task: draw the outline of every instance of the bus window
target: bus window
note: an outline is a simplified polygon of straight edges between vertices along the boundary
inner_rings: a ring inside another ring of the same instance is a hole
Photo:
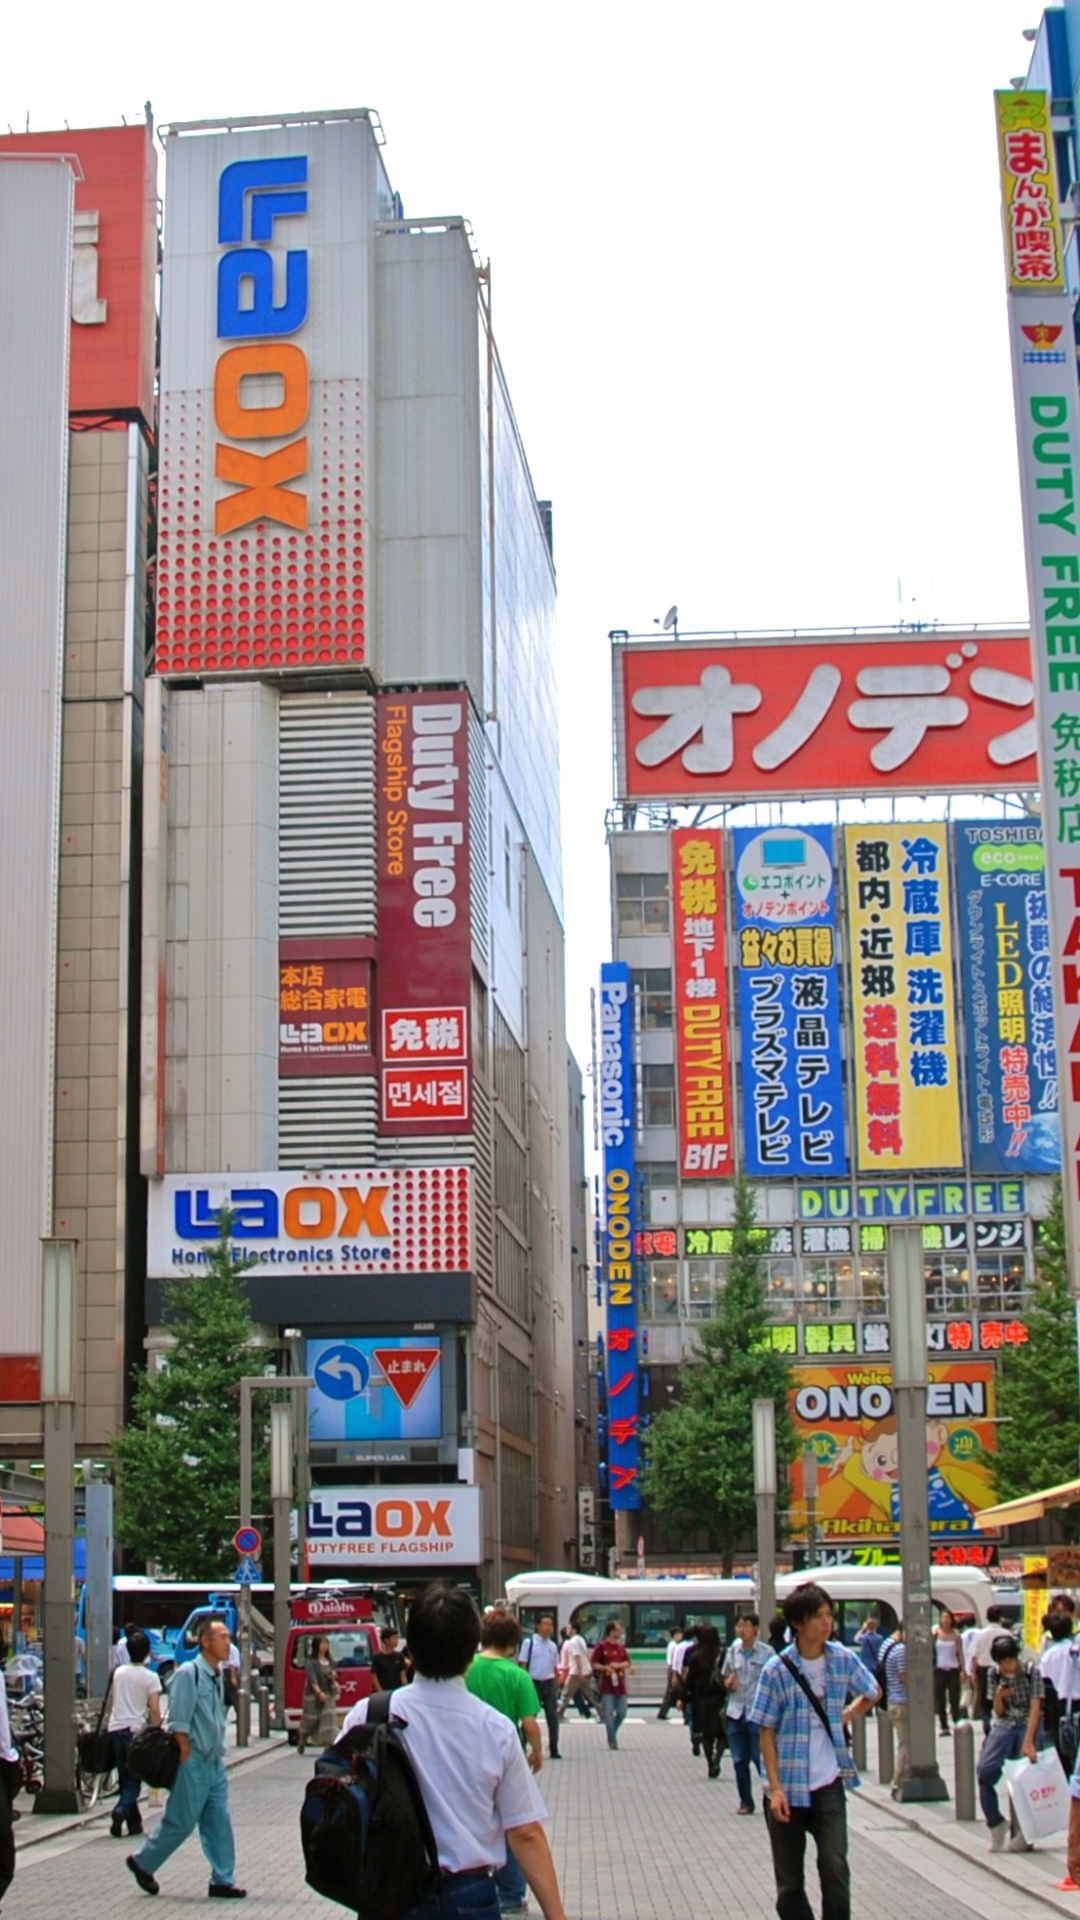
[[[734,1608],[730,1605],[716,1606],[694,1606],[687,1604],[683,1610],[683,1623],[685,1634],[689,1636],[697,1624],[708,1624],[716,1627],[723,1650],[730,1643],[733,1631],[733,1618]]]
[[[676,1625],[676,1608],[674,1604],[648,1603],[637,1603],[633,1609],[633,1628],[629,1637],[631,1645],[642,1648],[666,1649],[669,1638]]]
[[[833,1600],[835,1623],[834,1638],[852,1648],[858,1634],[871,1614],[877,1615],[878,1630],[884,1638],[892,1634],[898,1625],[898,1613],[887,1600],[872,1601],[865,1599],[856,1600],[848,1598]]]
[[[624,1634],[629,1640],[629,1631],[631,1610],[629,1605],[621,1602],[587,1602],[576,1607],[571,1617],[571,1624],[576,1632],[581,1634],[590,1648],[596,1646],[603,1637],[605,1626],[610,1619],[617,1619],[623,1627]]]

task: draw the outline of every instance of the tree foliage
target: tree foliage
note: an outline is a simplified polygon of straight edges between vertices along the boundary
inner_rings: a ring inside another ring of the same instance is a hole
[[[775,1405],[779,1508],[783,1508],[787,1470],[794,1452],[794,1436],[788,1408],[789,1368],[783,1356],[762,1344],[768,1323],[755,1198],[745,1177],[735,1181],[732,1251],[728,1275],[713,1319],[699,1331],[696,1364],[686,1368],[676,1404],[653,1419],[647,1435],[644,1493],[652,1507],[675,1525],[695,1533],[705,1528],[728,1573],[740,1544],[752,1542],[756,1526],[751,1405],[756,1398],[770,1398]]]
[[[239,1522],[239,1379],[257,1370],[251,1348],[256,1327],[237,1279],[253,1263],[233,1257],[230,1215],[222,1210],[220,1242],[208,1250],[207,1267],[167,1286],[166,1312],[175,1343],[161,1367],[138,1375],[132,1421],[114,1446],[118,1488],[117,1539],[144,1564],[156,1563],[164,1576],[205,1582],[231,1576],[237,1560],[230,1542]],[[260,1394],[253,1400],[255,1513],[266,1511],[266,1399]]]
[[[996,1482],[999,1499],[1008,1500],[1075,1479],[1080,1469],[1080,1390],[1078,1383],[1076,1309],[1070,1285],[1063,1197],[1059,1180],[1036,1254],[1037,1279],[1032,1301],[1026,1315],[1029,1336],[1026,1345],[1005,1351],[999,1383]],[[1067,1539],[1080,1539],[1080,1506],[1075,1506],[1060,1513]]]

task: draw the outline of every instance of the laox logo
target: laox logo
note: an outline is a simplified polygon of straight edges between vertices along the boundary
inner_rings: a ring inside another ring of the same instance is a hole
[[[374,1185],[365,1192],[353,1187],[331,1188],[308,1186],[287,1189],[281,1201],[272,1189],[255,1187],[230,1190],[225,1203],[233,1214],[233,1235],[251,1240],[276,1240],[282,1237],[305,1240],[357,1237],[364,1229],[375,1237],[390,1237],[383,1210],[389,1191],[388,1185]],[[220,1233],[220,1207],[212,1207],[210,1188],[180,1189],[175,1195],[174,1213],[176,1237],[189,1240],[216,1240]]]
[[[336,1510],[328,1511],[317,1498],[309,1505],[307,1532],[310,1539],[431,1538],[451,1539],[452,1531],[449,1517],[451,1498],[433,1500],[393,1497],[380,1500],[374,1504],[366,1500],[338,1500]]]

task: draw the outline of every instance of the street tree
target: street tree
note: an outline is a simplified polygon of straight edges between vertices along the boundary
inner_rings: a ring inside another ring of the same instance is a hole
[[[1078,1392],[1076,1308],[1070,1285],[1062,1188],[1059,1180],[1036,1249],[1036,1284],[1025,1317],[1028,1334],[1026,1344],[1005,1348],[998,1382],[997,1460],[991,1459],[999,1499],[1008,1500],[1075,1479],[1080,1445],[1080,1396]],[[1067,1540],[1080,1540],[1080,1504],[1059,1513]]]
[[[647,1434],[643,1492],[652,1507],[674,1525],[692,1533],[706,1530],[727,1574],[741,1545],[753,1542],[756,1523],[751,1403],[758,1398],[772,1399],[775,1407],[778,1486],[782,1491],[795,1445],[788,1404],[790,1373],[785,1357],[765,1344],[768,1326],[762,1252],[768,1233],[756,1226],[756,1202],[748,1182],[741,1176],[735,1181],[732,1244],[727,1277],[719,1296],[714,1318],[699,1330],[695,1362],[683,1371],[675,1405],[652,1419]]]
[[[239,1380],[256,1371],[252,1349],[255,1327],[239,1279],[252,1263],[233,1254],[231,1214],[221,1210],[219,1241],[208,1249],[207,1265],[165,1287],[166,1321],[174,1342],[160,1366],[139,1374],[134,1395],[133,1418],[115,1446],[118,1499],[116,1531],[118,1541],[144,1564],[156,1563],[164,1576],[196,1582],[225,1578],[236,1569],[231,1540],[239,1521]],[[266,1511],[265,1398],[255,1396],[255,1512]]]

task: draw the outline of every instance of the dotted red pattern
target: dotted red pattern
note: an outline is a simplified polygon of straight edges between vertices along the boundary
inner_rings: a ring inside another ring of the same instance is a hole
[[[310,465],[303,479],[285,484],[308,495],[310,524],[304,534],[265,519],[227,536],[212,532],[215,498],[231,489],[213,479],[217,430],[201,393],[162,396],[155,665],[160,674],[278,671],[357,664],[365,659],[362,427],[361,382],[322,381],[307,427]]]
[[[337,1168],[306,1172],[297,1178],[296,1186],[343,1188],[357,1186],[365,1194],[374,1186],[386,1186],[388,1190],[382,1211],[390,1236],[392,1259],[385,1270],[388,1276],[407,1273],[465,1273],[471,1271],[471,1175],[468,1166],[444,1165],[357,1171]],[[371,1262],[336,1259],[334,1265],[318,1269],[323,1272],[373,1271]]]

